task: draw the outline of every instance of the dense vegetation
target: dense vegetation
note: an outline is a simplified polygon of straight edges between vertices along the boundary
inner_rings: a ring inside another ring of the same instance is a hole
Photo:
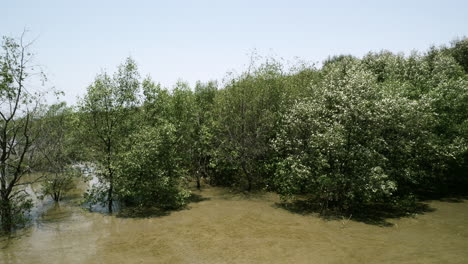
[[[468,183],[468,39],[456,40],[447,47],[432,47],[427,51],[406,56],[385,51],[370,53],[361,58],[345,55],[331,57],[319,68],[309,65],[298,65],[288,68],[276,60],[253,61],[246,72],[228,75],[223,84],[198,82],[192,90],[187,83],[179,82],[171,89],[163,88],[149,77],[141,79],[135,60],[128,57],[113,75],[104,72],[98,75],[77,107],[70,108],[62,104],[45,107],[27,107],[38,100],[25,92],[24,81],[28,68],[23,63],[21,54],[29,56],[23,45],[5,37],[0,58],[2,117],[0,126],[1,218],[3,230],[8,231],[31,205],[22,189],[22,176],[32,172],[46,172],[43,191],[58,201],[67,189],[72,188],[73,166],[81,161],[94,163],[99,182],[84,195],[88,203],[102,203],[112,213],[116,201],[123,207],[174,209],[184,206],[190,196],[187,185],[192,179],[200,189],[204,178],[209,184],[226,186],[247,191],[264,190],[277,192],[285,199],[303,199],[312,207],[328,211],[347,212],[378,204],[397,205],[427,193],[452,194],[464,190]]]

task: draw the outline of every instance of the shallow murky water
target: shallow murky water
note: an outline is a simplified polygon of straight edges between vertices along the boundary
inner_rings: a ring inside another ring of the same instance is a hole
[[[468,263],[468,202],[444,202],[436,201],[428,203],[435,211],[413,217],[389,220],[394,226],[383,227],[352,221],[324,220],[315,216],[295,214],[275,206],[277,198],[274,194],[252,197],[230,194],[228,190],[219,188],[208,188],[198,193],[205,199],[199,202],[190,204],[190,209],[174,212],[167,216],[150,218],[123,218],[88,212],[74,205],[72,199],[57,205],[47,203],[32,227],[21,231],[12,239],[0,241],[0,263]]]

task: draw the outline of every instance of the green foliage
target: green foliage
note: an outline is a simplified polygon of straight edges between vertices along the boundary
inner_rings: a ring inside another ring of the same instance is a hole
[[[456,40],[451,43],[451,48],[449,49],[449,53],[464,70],[466,74],[467,72],[468,74],[468,38],[464,37],[464,38]]]
[[[249,190],[260,187],[265,183],[267,167],[270,159],[269,150],[269,140],[274,137],[275,128],[282,102],[284,81],[281,66],[278,62],[273,61],[252,69],[236,78],[232,78],[224,89],[219,92],[215,98],[215,106],[214,110],[215,120],[214,130],[216,145],[212,163],[217,172],[216,177],[221,177],[224,184],[237,186]]]
[[[35,161],[40,169],[51,175],[44,184],[44,193],[59,198],[63,192],[72,187],[72,178],[67,168],[79,161],[93,161],[97,181],[84,197],[90,204],[103,203],[111,213],[114,199],[123,207],[140,209],[155,208],[164,210],[184,207],[188,198],[187,183],[192,178],[201,189],[201,178],[209,179],[210,184],[234,187],[248,190],[265,189],[278,192],[283,198],[306,199],[308,204],[327,209],[351,211],[365,207],[372,208],[377,204],[410,207],[421,192],[448,192],[468,186],[468,152],[468,111],[467,39],[453,41],[450,47],[432,47],[425,53],[413,52],[407,56],[386,51],[370,52],[361,58],[345,55],[329,57],[320,69],[302,62],[287,70],[280,61],[269,59],[259,66],[254,58],[246,72],[228,75],[223,84],[198,82],[193,89],[181,80],[171,89],[165,88],[148,77],[141,81],[136,63],[129,57],[112,76],[104,72],[97,76],[80,103],[78,113],[62,104],[52,105],[40,117],[26,114],[10,118],[2,111],[3,142],[19,142],[11,159],[0,160],[2,179],[18,179],[28,168],[29,156],[20,162],[16,153],[26,153],[31,146],[42,153],[42,159]],[[33,98],[21,92],[17,76],[23,66],[16,60],[3,56],[0,65],[0,99],[13,105],[17,97],[21,106]],[[4,195],[2,212],[12,208],[28,208],[28,199]],[[8,133],[30,129],[33,118],[34,134],[41,135],[32,145],[27,133],[19,137]],[[18,58],[21,46],[7,38],[3,46]],[[0,144],[1,149],[5,154],[9,148]]]
[[[30,210],[33,206],[33,201],[29,198],[28,194],[23,191],[17,193],[8,201],[0,200],[0,210],[3,214],[0,214],[0,222],[4,225],[8,225],[13,228],[19,228],[25,226],[29,221],[28,214]],[[0,234],[8,232],[10,230],[0,230]]]
[[[466,172],[468,169],[468,140],[467,136],[468,128],[468,81],[467,76],[460,76],[459,71],[456,67],[451,67],[456,69],[454,74],[447,74],[439,83],[427,94],[431,99],[431,104],[435,112],[437,122],[434,128],[434,132],[438,135],[432,142],[440,154],[437,159],[431,159],[431,164],[439,164],[439,169],[435,176],[435,181],[430,182],[426,188],[436,191],[447,191],[454,188],[459,190],[464,188],[468,183],[468,179]]]
[[[75,179],[79,177],[79,172],[76,168],[68,167],[62,170],[61,172],[52,174],[50,175],[46,175],[45,179],[42,183],[42,194],[43,198],[50,196],[55,202],[59,202],[67,192],[75,188],[76,186]]]
[[[152,81],[150,77],[148,77],[142,81],[142,88],[144,97],[143,110],[144,110],[143,119],[144,123],[153,126],[157,125],[160,120],[169,120],[171,117],[171,97],[170,93],[167,89],[163,89],[160,84],[156,84]]]
[[[23,223],[22,219],[32,205],[24,188],[23,176],[32,170],[36,164],[36,139],[43,135],[36,133],[36,120],[40,118],[41,114],[39,110],[41,92],[30,86],[31,76],[37,76],[43,80],[46,76],[36,70],[32,64],[33,56],[29,50],[32,43],[25,43],[24,34],[18,39],[3,37],[0,49],[0,226],[3,232],[8,232]]]
[[[125,62],[119,66],[117,71],[112,78],[106,73],[97,76],[93,84],[88,87],[86,95],[82,101],[80,109],[82,113],[83,120],[82,124],[85,129],[85,133],[88,137],[89,146],[93,151],[94,156],[99,166],[104,168],[103,172],[99,178],[101,182],[100,187],[94,191],[99,190],[106,186],[107,199],[109,212],[113,211],[113,199],[115,168],[116,157],[120,154],[123,143],[122,139],[136,128],[135,117],[135,112],[138,110],[137,105],[139,100],[138,95],[140,87],[139,76],[136,64],[130,57]],[[103,197],[100,193],[99,197]]]
[[[431,107],[431,100],[423,96],[420,100],[407,98],[393,88],[380,84],[390,77],[382,77],[382,71],[368,71],[369,61],[362,62],[345,58],[324,69],[324,77],[322,82],[313,87],[310,97],[300,101],[284,115],[280,131],[273,143],[273,147],[279,154],[275,182],[278,192],[286,197],[297,195],[304,195],[309,199],[319,202],[323,209],[334,208],[347,210],[366,204],[386,201],[398,191],[403,195],[409,186],[416,186],[431,176],[427,170],[428,161],[427,156],[431,157],[431,162],[441,161],[443,155],[434,143],[436,137],[432,132],[435,116]],[[436,168],[437,163],[432,163],[432,169]]]
[[[175,127],[175,131],[174,131],[177,144],[174,145],[175,151],[179,152],[181,167],[190,168],[194,153],[194,136],[196,124],[195,98],[188,84],[179,81],[173,89],[171,97],[170,114],[167,120]]]
[[[77,142],[77,136],[75,132],[77,120],[72,108],[67,106],[64,102],[51,105],[44,109],[44,113],[39,120],[36,121],[35,132],[42,135],[41,137],[37,138],[35,144],[41,155],[35,170],[46,173],[53,174],[60,174],[64,171],[79,159],[78,157],[82,150],[79,144],[75,145]]]
[[[208,178],[211,170],[210,165],[213,155],[214,141],[215,135],[213,134],[214,120],[213,111],[215,98],[217,90],[217,84],[214,82],[203,83],[197,82],[194,93],[195,100],[194,108],[191,110],[194,111],[194,126],[192,132],[192,137],[193,141],[192,146],[192,153],[191,164],[189,172],[195,177],[198,189],[201,189],[201,178],[203,177]]]
[[[94,176],[96,177],[97,181],[92,183],[92,184],[85,192],[83,196],[83,202],[82,200],[83,205],[87,205],[88,209],[91,211],[97,205],[104,207],[109,204],[108,195],[109,188],[108,181],[102,178],[106,176],[106,170],[98,165],[96,165],[93,171]]]
[[[187,172],[182,165],[181,154],[176,148],[177,140],[176,131],[176,127],[168,122],[155,127],[144,127],[131,137],[130,141],[133,142],[127,151],[121,155],[117,168],[119,176],[116,179],[116,192],[121,201],[128,205],[142,207],[149,206],[153,206],[165,209],[174,209],[179,208],[185,204],[190,193],[183,188],[183,184],[187,176]]]

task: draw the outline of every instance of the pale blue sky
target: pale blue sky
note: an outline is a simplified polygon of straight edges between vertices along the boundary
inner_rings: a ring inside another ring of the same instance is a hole
[[[424,50],[433,44],[438,45],[449,43],[453,38],[468,35],[468,1],[304,1],[289,0],[285,1],[243,1],[176,1],[118,1],[92,1],[0,0],[0,35],[19,36],[25,26],[29,31],[28,38],[38,37],[34,47],[39,62],[44,66],[50,80],[48,84],[66,92],[65,101],[76,103],[76,96],[84,94],[86,88],[103,68],[111,73],[129,54],[136,60],[143,76],[150,74],[154,80],[169,88],[180,78],[192,84],[197,80],[221,79],[227,71],[242,69],[249,59],[247,54],[255,49],[262,55],[275,55],[290,61],[295,57],[314,62],[321,62],[329,56],[343,53],[361,56],[370,51],[388,50],[407,53],[414,49]]]

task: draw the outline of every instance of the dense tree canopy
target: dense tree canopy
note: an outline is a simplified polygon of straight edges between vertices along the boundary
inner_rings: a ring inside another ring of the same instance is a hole
[[[112,76],[105,72],[98,75],[77,108],[67,108],[63,105],[51,106],[44,116],[37,118],[37,136],[44,135],[34,147],[40,147],[47,152],[50,164],[48,170],[57,174],[48,181],[62,180],[66,169],[79,162],[92,162],[97,168],[99,183],[87,192],[88,203],[102,201],[112,213],[114,199],[123,207],[156,207],[164,210],[180,208],[188,202],[190,179],[194,179],[199,190],[206,183],[231,187],[247,191],[264,190],[277,192],[285,199],[303,199],[323,210],[350,211],[375,204],[389,204],[425,193],[455,193],[468,187],[468,104],[467,39],[453,41],[449,47],[432,47],[425,53],[414,52],[407,56],[386,51],[371,52],[361,58],[345,55],[329,57],[320,68],[302,63],[287,69],[279,60],[253,61],[245,73],[227,75],[222,85],[216,82],[198,83],[193,88],[181,81],[169,90],[154,82],[149,76],[142,80],[135,61],[128,57]],[[3,154],[0,160],[2,209],[11,192],[7,184],[17,183],[26,170],[27,155],[33,146],[28,133],[33,115],[24,108],[27,97],[23,92],[21,67],[10,63],[18,61],[7,56],[11,51],[18,52],[19,46],[6,38],[1,63],[1,99],[23,112],[2,112],[0,144]],[[2,223],[9,217],[2,213]],[[8,200],[9,207],[16,203]]]
[[[319,70],[312,65],[300,64],[287,70],[279,61],[271,59],[259,64],[254,60],[245,73],[228,75],[222,87],[213,82],[197,84],[192,91],[187,83],[179,82],[171,89],[162,88],[148,77],[142,82],[143,94],[140,113],[125,112],[125,120],[133,120],[139,127],[127,132],[128,139],[120,137],[123,145],[127,144],[119,162],[119,181],[122,199],[142,202],[145,198],[165,196],[160,184],[175,183],[165,191],[179,197],[186,197],[181,179],[195,178],[199,189],[203,177],[211,184],[229,186],[245,190],[264,189],[278,192],[285,198],[306,199],[324,209],[351,210],[375,203],[389,203],[423,192],[447,192],[468,182],[463,172],[467,165],[467,77],[464,62],[466,40],[458,40],[449,47],[431,48],[425,53],[414,52],[407,56],[386,51],[368,53],[362,58],[345,55],[330,57]],[[131,199],[125,194],[136,194]]]

